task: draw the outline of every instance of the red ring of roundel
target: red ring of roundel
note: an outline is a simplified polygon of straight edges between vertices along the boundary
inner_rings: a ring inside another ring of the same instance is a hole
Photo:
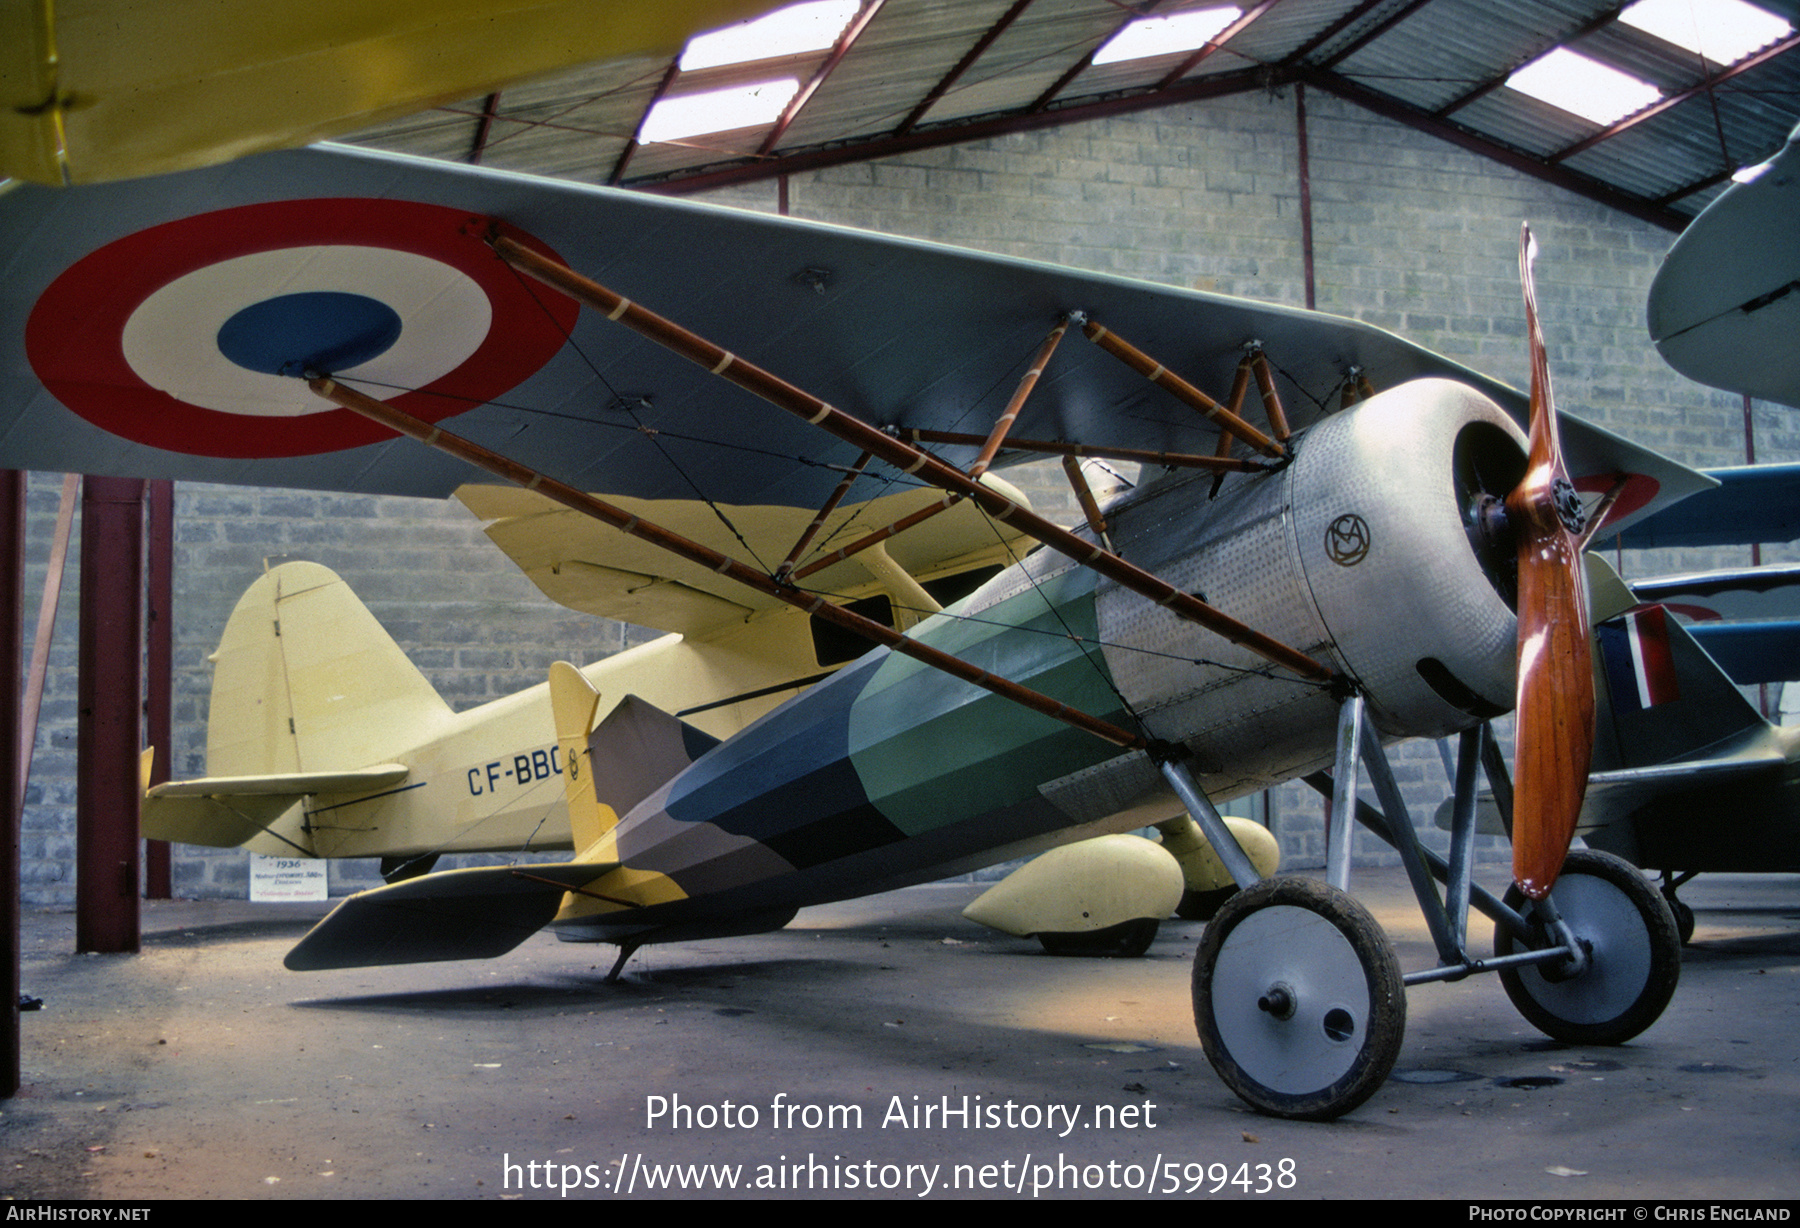
[[[445,206],[381,199],[323,199],[246,205],[173,221],[131,234],[98,249],[66,269],[41,296],[26,326],[26,354],[45,387],[67,408],[114,435],[157,448],[203,456],[246,458],[298,456],[351,448],[392,438],[394,433],[344,409],[290,418],[231,414],[196,406],[145,385],[123,356],[122,335],[127,320],[144,300],[169,282],[208,265],[260,252],[298,246],[351,245],[394,249],[442,261],[476,281],[493,306],[492,324],[485,339],[461,365],[423,388],[385,399],[431,423],[492,400],[522,383],[559,352],[575,322],[578,305],[561,295],[534,296],[482,240],[486,220]],[[557,254],[528,235],[509,234],[553,259]]]

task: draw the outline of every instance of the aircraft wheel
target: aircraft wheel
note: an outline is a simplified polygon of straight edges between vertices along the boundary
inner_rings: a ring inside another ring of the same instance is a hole
[[[1070,956],[1137,958],[1146,954],[1158,933],[1159,922],[1152,918],[1133,920],[1092,932],[1040,932],[1037,936],[1045,951],[1051,955]]]
[[[1357,1108],[1385,1082],[1403,1045],[1406,1007],[1405,990],[1394,949],[1370,913],[1352,897],[1320,881],[1276,876],[1244,889],[1222,905],[1202,936],[1192,977],[1196,1027],[1210,1063],[1236,1094],[1261,1113],[1294,1119],[1329,1120]]]
[[[1578,1044],[1622,1044],[1653,1024],[1671,1000],[1679,977],[1681,954],[1677,924],[1663,896],[1637,869],[1618,857],[1593,850],[1570,851],[1552,893],[1556,906],[1588,954],[1588,965],[1576,976],[1561,975],[1559,964],[1506,968],[1498,973],[1510,1000],[1528,1021],[1552,1038]],[[1514,936],[1504,926],[1496,926],[1495,953],[1503,956],[1515,950]],[[1515,886],[1507,892],[1506,902],[1532,920],[1528,901]]]
[[[1179,919],[1193,921],[1210,921],[1224,902],[1237,892],[1238,888],[1234,883],[1224,887],[1208,891],[1199,891],[1192,888],[1185,888],[1175,914]]]
[[[1664,893],[1664,898],[1670,909],[1676,924],[1679,941],[1684,947],[1691,942],[1696,928],[1696,917],[1691,907],[1670,893]]]

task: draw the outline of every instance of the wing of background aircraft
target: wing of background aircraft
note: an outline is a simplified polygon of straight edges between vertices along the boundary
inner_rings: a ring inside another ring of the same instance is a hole
[[[1260,342],[1296,429],[1339,408],[1358,373],[1378,390],[1421,376],[1445,375],[1482,390],[1523,421],[1520,394],[1380,329],[1341,318],[781,218],[364,151],[318,147],[148,180],[63,191],[24,186],[0,197],[0,463],[18,467],[444,497],[476,476],[463,462],[420,450],[313,396],[297,376],[314,366],[579,486],[640,499],[693,498],[695,481],[719,504],[819,508],[858,455],[686,361],[523,279],[495,258],[486,240],[496,227],[880,428],[984,435],[1049,331],[1072,309],[1224,399],[1249,341]],[[1100,348],[1073,336],[1063,343],[1013,428],[1010,439],[1210,454],[1220,435],[1212,423]],[[1689,471],[1570,417],[1564,445],[1578,486],[1598,491],[1630,478],[1610,514],[1615,525],[1705,485]],[[845,501],[853,504],[893,489],[892,479],[862,476]],[[966,465],[977,447],[950,442],[945,458]],[[997,466],[1032,455],[1010,444]]]
[[[1800,680],[1800,565],[1788,564],[1665,577],[1634,583],[1632,587],[1642,602],[1661,604],[1684,623],[1686,631],[1735,682],[1743,685]]]
[[[631,539],[534,491],[473,483],[458,489],[455,497],[485,524],[487,536],[550,598],[571,609],[699,639],[713,638],[732,626],[785,607],[771,596],[752,593],[712,569],[680,560],[646,543]],[[1012,531],[999,532],[974,504],[962,503],[912,532],[825,566],[805,577],[810,588],[858,598],[885,590],[901,626],[974,588],[973,576],[986,577],[1026,548]],[[697,500],[675,501],[626,500],[633,512],[722,552],[742,548],[774,565],[815,519],[813,510],[788,506],[722,507]],[[821,517],[815,539],[823,550],[836,550],[874,530],[941,504],[942,494],[932,488],[904,487],[865,502],[837,507]],[[1025,496],[1003,480],[988,474],[984,481],[1025,506]]]
[[[130,0],[19,0],[0,7],[0,174],[49,184],[84,183],[197,167],[263,150],[303,144],[571,65],[640,53],[675,50],[692,31],[770,8],[768,0],[658,0],[654,3],[575,0],[267,0],[254,4],[135,3]]]
[[[1708,385],[1800,407],[1800,242],[1800,127],[1780,153],[1724,192],[1696,217],[1672,247],[1652,285],[1648,305],[1649,334],[1668,363],[1682,374]]]
[[[1718,485],[1633,524],[1622,533],[1620,545],[1633,548],[1658,548],[1784,542],[1800,537],[1800,464],[1788,463],[1739,466],[1702,471]]]
[[[1642,602],[1665,605],[1686,624],[1687,631],[1734,680],[1743,685],[1800,679],[1800,566],[1772,565],[1634,581],[1633,587]],[[1705,471],[1720,484],[1639,521],[1620,534],[1620,545],[1639,548],[1738,545],[1787,542],[1800,536],[1800,464],[1766,464]]]

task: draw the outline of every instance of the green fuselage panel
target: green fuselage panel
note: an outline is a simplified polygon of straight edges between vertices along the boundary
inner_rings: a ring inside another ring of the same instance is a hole
[[[899,654],[890,654],[851,706],[849,725],[849,757],[871,803],[907,835],[916,835],[1034,798],[1039,784],[1117,755],[1116,746]],[[968,617],[935,619],[918,629],[916,638],[992,673],[1044,693],[1086,713],[1123,723],[1122,706],[1099,650],[1093,573],[1076,567]]]

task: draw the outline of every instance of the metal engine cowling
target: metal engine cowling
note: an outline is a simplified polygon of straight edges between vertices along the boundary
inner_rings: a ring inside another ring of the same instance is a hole
[[[1481,495],[1503,496],[1523,468],[1524,439],[1517,425],[1489,399],[1452,381],[1420,379],[1328,417],[1294,440],[1294,462],[1266,475],[1230,480],[1210,499],[1211,475],[1180,474],[1149,485],[1109,511],[1119,552],[1232,616],[1325,662],[1362,690],[1385,737],[1440,736],[1512,706],[1515,628],[1504,567],[1469,525]],[[1249,791],[1328,763],[1337,700],[1327,692],[1102,580],[1096,600],[1108,665],[1125,697],[1158,737],[1189,744],[1207,787],[1221,797]]]

